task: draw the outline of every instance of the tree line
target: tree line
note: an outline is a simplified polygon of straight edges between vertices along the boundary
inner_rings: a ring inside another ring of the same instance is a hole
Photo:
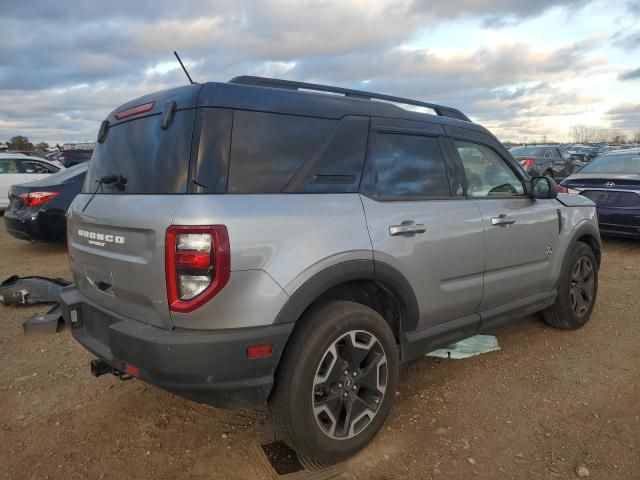
[[[612,144],[635,143],[640,143],[640,129],[628,135],[619,130],[605,128],[589,125],[582,124],[572,126],[570,130],[571,137],[575,143],[595,143],[606,142]]]
[[[18,135],[13,137],[5,143],[9,150],[20,151],[45,151],[49,148],[49,144],[45,142],[40,142],[34,145],[33,143],[29,141],[28,137]]]

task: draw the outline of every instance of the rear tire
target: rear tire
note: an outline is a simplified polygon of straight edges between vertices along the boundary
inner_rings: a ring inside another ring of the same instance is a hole
[[[542,312],[544,321],[549,325],[560,329],[571,330],[579,328],[586,324],[590,317],[596,301],[598,284],[598,264],[593,250],[586,244],[578,242],[572,252],[567,255],[562,270],[558,287],[558,296],[554,304]]]
[[[544,176],[550,177],[551,179],[555,179],[554,172],[552,170],[548,170],[544,172],[543,175]]]
[[[271,412],[277,427],[287,443],[300,454],[321,463],[332,464],[345,460],[364,448],[374,437],[383,424],[391,409],[398,381],[398,350],[394,336],[387,322],[376,312],[367,306],[347,301],[333,301],[313,308],[303,315],[287,346],[279,367],[270,404]]]

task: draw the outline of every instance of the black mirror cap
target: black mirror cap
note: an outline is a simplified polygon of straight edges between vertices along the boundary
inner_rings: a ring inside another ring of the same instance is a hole
[[[552,199],[557,197],[558,190],[558,186],[554,179],[550,177],[544,176],[538,176],[531,179],[531,194],[532,198],[541,199]]]

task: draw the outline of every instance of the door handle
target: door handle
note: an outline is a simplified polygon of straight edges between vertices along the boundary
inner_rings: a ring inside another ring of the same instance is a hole
[[[494,217],[491,218],[491,222],[493,226],[507,226],[516,223],[516,220],[510,217],[509,215],[505,214],[499,214],[498,216]]]
[[[416,224],[412,221],[404,221],[399,225],[393,225],[389,226],[389,232],[391,236],[406,235],[423,233],[427,230],[423,224]]]

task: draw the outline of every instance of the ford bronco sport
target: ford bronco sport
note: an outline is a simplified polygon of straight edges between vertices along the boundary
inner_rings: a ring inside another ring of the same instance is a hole
[[[593,202],[578,195],[557,194],[552,178],[530,178],[494,136],[456,109],[418,101],[334,87],[254,77],[239,77],[227,82],[185,86],[139,98],[117,109],[102,123],[84,186],[68,211],[68,249],[75,284],[62,293],[64,317],[74,337],[97,357],[92,363],[92,373],[135,377],[194,400],[229,407],[267,403],[284,439],[300,453],[321,462],[341,461],[364,447],[380,429],[394,402],[400,364],[513,319],[537,312],[552,326],[572,330],[588,322],[596,297],[601,244]]]

